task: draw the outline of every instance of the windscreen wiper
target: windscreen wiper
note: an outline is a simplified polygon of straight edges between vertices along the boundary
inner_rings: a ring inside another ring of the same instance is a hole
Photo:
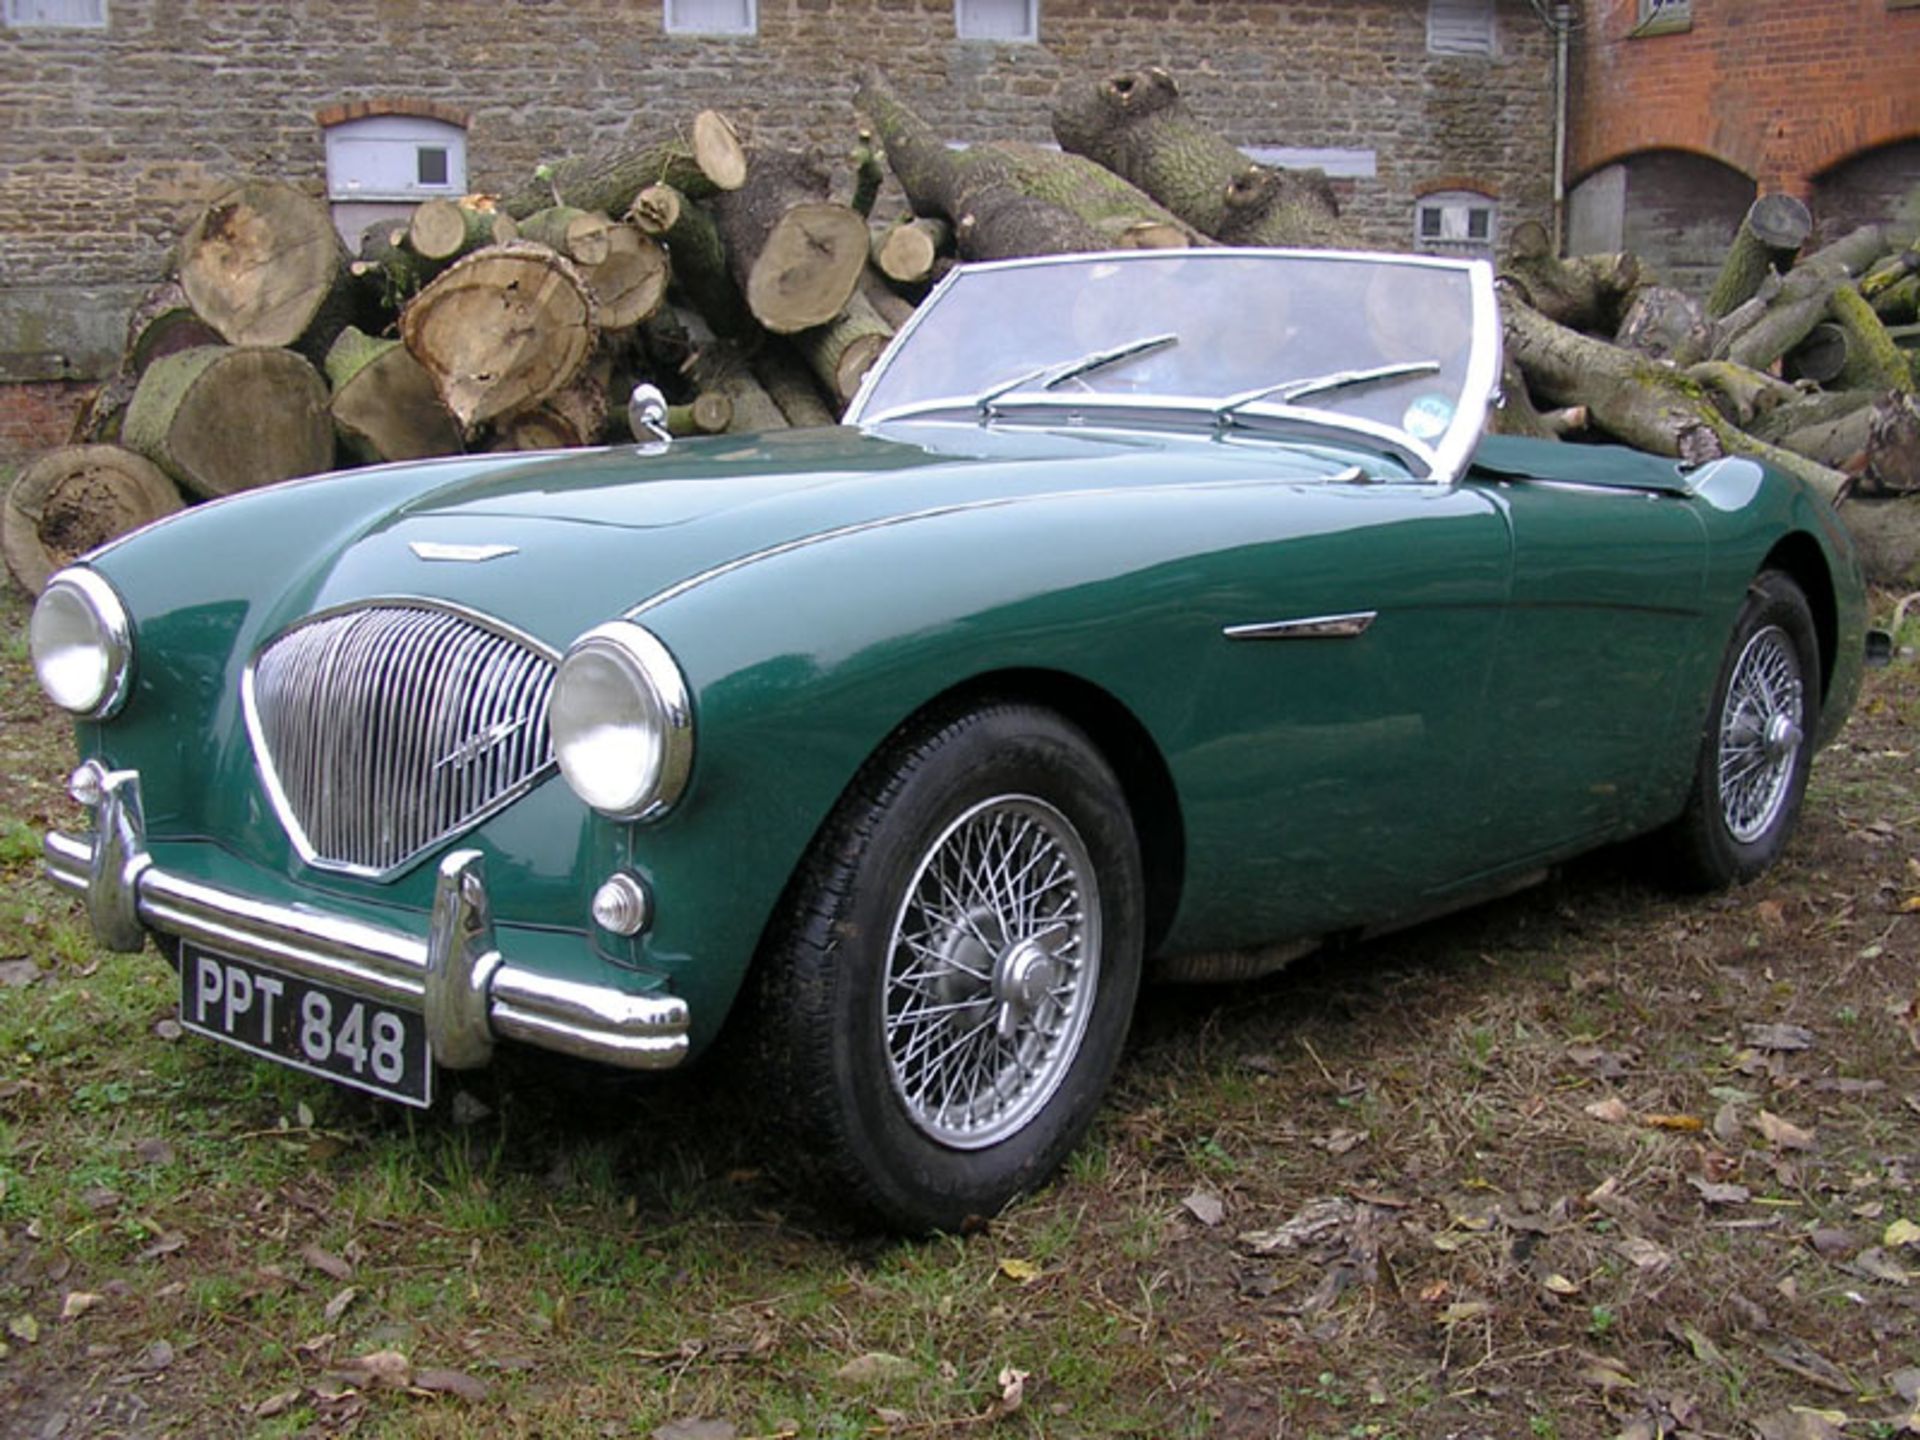
[[[1136,340],[1027,372],[982,392],[973,402],[981,413],[990,413],[994,401],[1010,393],[1031,387],[1046,390],[1127,359],[1178,344],[1178,336],[1172,332]]]
[[[1442,366],[1436,359],[1385,365],[1371,368],[1346,370],[1284,382],[1247,391],[1225,398],[1213,412],[1215,421],[1222,423],[1232,420],[1238,411],[1248,405],[1264,399],[1274,399],[1283,404],[1308,397],[1354,386],[1413,375],[1437,373]]]

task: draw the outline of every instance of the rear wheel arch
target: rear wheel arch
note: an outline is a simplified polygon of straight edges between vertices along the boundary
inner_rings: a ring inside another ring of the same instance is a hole
[[[1811,614],[1818,647],[1819,703],[1823,703],[1831,688],[1838,651],[1838,605],[1832,572],[1818,542],[1806,532],[1794,532],[1778,541],[1762,563],[1756,576],[1773,570],[1784,574],[1798,586]]]

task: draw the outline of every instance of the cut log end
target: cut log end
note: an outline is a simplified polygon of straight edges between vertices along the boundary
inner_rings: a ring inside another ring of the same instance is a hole
[[[220,194],[195,221],[179,244],[179,280],[195,312],[231,344],[288,346],[304,334],[335,287],[345,263],[344,249],[325,206],[291,186],[274,182],[249,182]]]
[[[8,570],[28,593],[38,595],[52,574],[95,547],[183,507],[179,492],[163,472],[143,457],[115,446],[87,445],[61,448],[39,457],[24,470],[8,490],[0,514],[0,546]]]
[[[747,278],[746,297],[749,308],[767,329],[778,334],[789,334],[831,321],[846,304],[867,262],[869,244],[866,225],[851,208],[829,202],[805,202],[788,209],[774,225]]]
[[[703,109],[694,118],[691,129],[691,146],[696,163],[717,189],[724,191],[738,190],[744,183],[747,172],[747,156],[735,126],[723,113]]]

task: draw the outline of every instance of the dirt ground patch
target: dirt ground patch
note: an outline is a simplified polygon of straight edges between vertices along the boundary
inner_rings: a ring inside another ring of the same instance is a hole
[[[422,1434],[748,1436],[943,1435],[1321,1437],[1871,1437],[1920,1432],[1920,668],[1910,655],[1874,677],[1846,736],[1818,761],[1804,822],[1785,863],[1752,887],[1703,901],[1666,895],[1629,852],[1589,858],[1527,894],[1234,989],[1149,991],[1128,1057],[1092,1141],[1057,1182],[978,1234],[905,1244],[851,1234],[797,1204],[779,1180],[783,1157],[748,1125],[756,1079],[700,1072],[644,1087],[531,1061],[487,1075],[457,1103],[417,1120],[178,1036],[166,966],[94,952],[71,904],[37,879],[37,833],[69,813],[59,787],[72,750],[26,674],[21,597],[0,600],[0,1409],[12,1435]]]

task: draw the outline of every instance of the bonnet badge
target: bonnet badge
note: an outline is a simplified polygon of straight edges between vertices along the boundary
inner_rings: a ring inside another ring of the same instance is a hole
[[[408,548],[422,561],[478,563],[518,553],[519,547],[508,544],[461,544],[427,541],[411,541]]]

